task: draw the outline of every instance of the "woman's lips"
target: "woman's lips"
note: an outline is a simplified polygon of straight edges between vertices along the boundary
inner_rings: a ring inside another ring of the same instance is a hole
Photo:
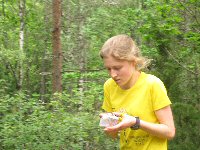
[[[115,82],[119,83],[120,81],[120,79],[115,79]]]

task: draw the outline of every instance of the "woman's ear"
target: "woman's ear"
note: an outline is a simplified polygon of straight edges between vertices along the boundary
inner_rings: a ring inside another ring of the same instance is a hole
[[[134,65],[132,66],[136,68],[137,63],[136,62],[134,59],[132,62],[131,60],[131,64]]]

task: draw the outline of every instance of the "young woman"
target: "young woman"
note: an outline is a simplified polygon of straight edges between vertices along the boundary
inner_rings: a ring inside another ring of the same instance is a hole
[[[107,127],[103,130],[110,136],[115,137],[120,133],[120,150],[167,150],[167,140],[172,139],[175,135],[175,129],[172,112],[170,106],[171,103],[169,99],[164,85],[160,79],[152,75],[142,72],[141,69],[147,67],[149,60],[141,56],[138,48],[133,40],[129,36],[125,35],[117,35],[107,40],[100,51],[100,55],[104,63],[105,68],[107,69],[111,78],[106,81],[104,85],[104,100],[102,108],[107,112],[112,112],[114,115],[119,117],[122,116],[122,120],[118,125]],[[102,115],[100,113],[100,118]]]

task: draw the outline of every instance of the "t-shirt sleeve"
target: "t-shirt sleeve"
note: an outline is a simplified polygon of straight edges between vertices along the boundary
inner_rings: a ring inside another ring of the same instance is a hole
[[[103,109],[107,112],[112,112],[112,108],[110,102],[109,87],[109,80],[105,82],[104,87],[104,99],[103,103],[102,108]]]
[[[159,78],[155,78],[155,79],[152,83],[152,87],[151,91],[152,99],[153,110],[156,111],[154,110],[158,110],[167,106],[171,104],[171,102],[167,94],[167,91],[163,83]]]

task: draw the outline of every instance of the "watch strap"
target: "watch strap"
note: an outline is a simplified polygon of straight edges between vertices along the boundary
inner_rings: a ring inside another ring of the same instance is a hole
[[[136,123],[130,127],[132,130],[136,130],[140,128],[140,121],[139,117],[135,117],[136,119]]]

